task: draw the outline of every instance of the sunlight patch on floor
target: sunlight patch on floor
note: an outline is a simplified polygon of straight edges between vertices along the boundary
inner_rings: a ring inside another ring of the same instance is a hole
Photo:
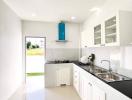
[[[31,77],[27,77],[26,82],[26,100],[44,100],[44,76],[29,76]]]

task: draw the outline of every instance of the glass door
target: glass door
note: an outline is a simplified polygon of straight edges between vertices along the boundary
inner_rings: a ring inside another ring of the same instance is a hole
[[[101,25],[102,24],[98,25],[95,27],[94,28],[94,45],[102,44],[101,43]]]
[[[117,37],[116,30],[117,32],[116,25],[116,16],[115,16],[110,19],[106,21],[105,22],[105,43],[115,43],[117,41]]]

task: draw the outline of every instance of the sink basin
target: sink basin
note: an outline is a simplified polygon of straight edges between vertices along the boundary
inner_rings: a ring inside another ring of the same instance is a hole
[[[107,73],[108,71],[102,68],[93,67],[89,66],[83,66],[82,68],[96,75],[97,74],[103,73]]]
[[[94,68],[96,69],[93,69],[94,74],[98,74],[107,73],[109,71],[102,69],[98,68]]]
[[[119,81],[126,80],[130,80],[130,78],[117,74],[113,73],[101,73],[96,75],[98,76],[98,77],[108,82]]]
[[[88,66],[82,66],[82,68],[89,71],[90,69],[90,67]]]
[[[96,76],[107,82],[121,81],[126,80],[130,80],[132,79],[125,76],[112,72],[110,72],[107,70],[106,69],[94,66],[82,66],[82,68],[92,73]]]

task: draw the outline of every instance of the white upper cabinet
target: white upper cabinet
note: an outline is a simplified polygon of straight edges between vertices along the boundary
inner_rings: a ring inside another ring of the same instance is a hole
[[[84,30],[81,34],[81,47],[83,48],[92,47],[94,42],[93,37],[94,36],[93,31],[92,29],[88,29]]]
[[[86,30],[82,32],[81,33],[81,47],[84,48],[88,47],[88,31]]]
[[[101,31],[102,27],[101,29],[101,24],[100,24],[94,27],[94,45],[99,45],[103,42],[100,41],[102,41],[101,36],[102,31],[101,33]]]
[[[132,37],[132,12],[129,11],[118,11],[116,14],[110,17],[107,17],[107,19],[104,19],[104,21],[102,23],[98,24],[93,27],[89,29],[87,29],[87,33],[85,33],[83,34],[83,37],[85,37],[85,38],[82,38],[82,41],[85,41],[86,43],[83,44],[84,46],[85,44],[87,45],[87,47],[95,47],[95,46],[99,46],[100,47],[100,46],[124,46],[124,45],[129,45],[129,44],[132,44],[132,38],[131,37]],[[85,41],[85,40],[89,40],[89,41]],[[94,42],[91,42],[91,41],[94,41]],[[92,36],[91,34],[93,34]],[[90,41],[89,39],[91,39]],[[87,38],[90,37],[90,38]],[[92,31],[94,31],[92,32]],[[88,32],[89,31],[89,32]]]
[[[104,24],[105,28],[104,35],[105,33],[104,37],[105,36],[104,38],[105,40],[104,44],[107,46],[121,46],[128,45],[132,43],[132,28],[131,30],[132,22],[132,12],[124,11],[119,11],[116,15],[111,18],[110,18],[107,20],[106,20]]]
[[[116,38],[119,38],[120,44],[121,45],[128,45],[132,43],[132,12],[120,11],[120,13],[118,14],[118,18],[117,21],[118,19],[117,23],[118,29],[117,31],[119,32],[119,37]]]
[[[108,19],[101,24],[99,24],[99,25],[94,27],[94,46],[118,46],[119,44],[119,35],[117,23],[117,16],[113,16],[113,17]]]
[[[116,16],[113,17],[105,21],[105,44],[113,43],[111,44],[119,42],[117,39],[118,32],[117,31],[117,26],[116,21],[117,23]]]

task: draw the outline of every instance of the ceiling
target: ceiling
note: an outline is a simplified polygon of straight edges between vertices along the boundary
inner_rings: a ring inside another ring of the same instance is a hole
[[[99,7],[104,4],[106,0],[3,0],[19,15],[21,19],[26,20],[40,21],[57,22],[61,20],[72,22],[81,23],[91,14],[90,9],[94,8],[95,7]],[[73,17],[73,19],[70,18]]]

